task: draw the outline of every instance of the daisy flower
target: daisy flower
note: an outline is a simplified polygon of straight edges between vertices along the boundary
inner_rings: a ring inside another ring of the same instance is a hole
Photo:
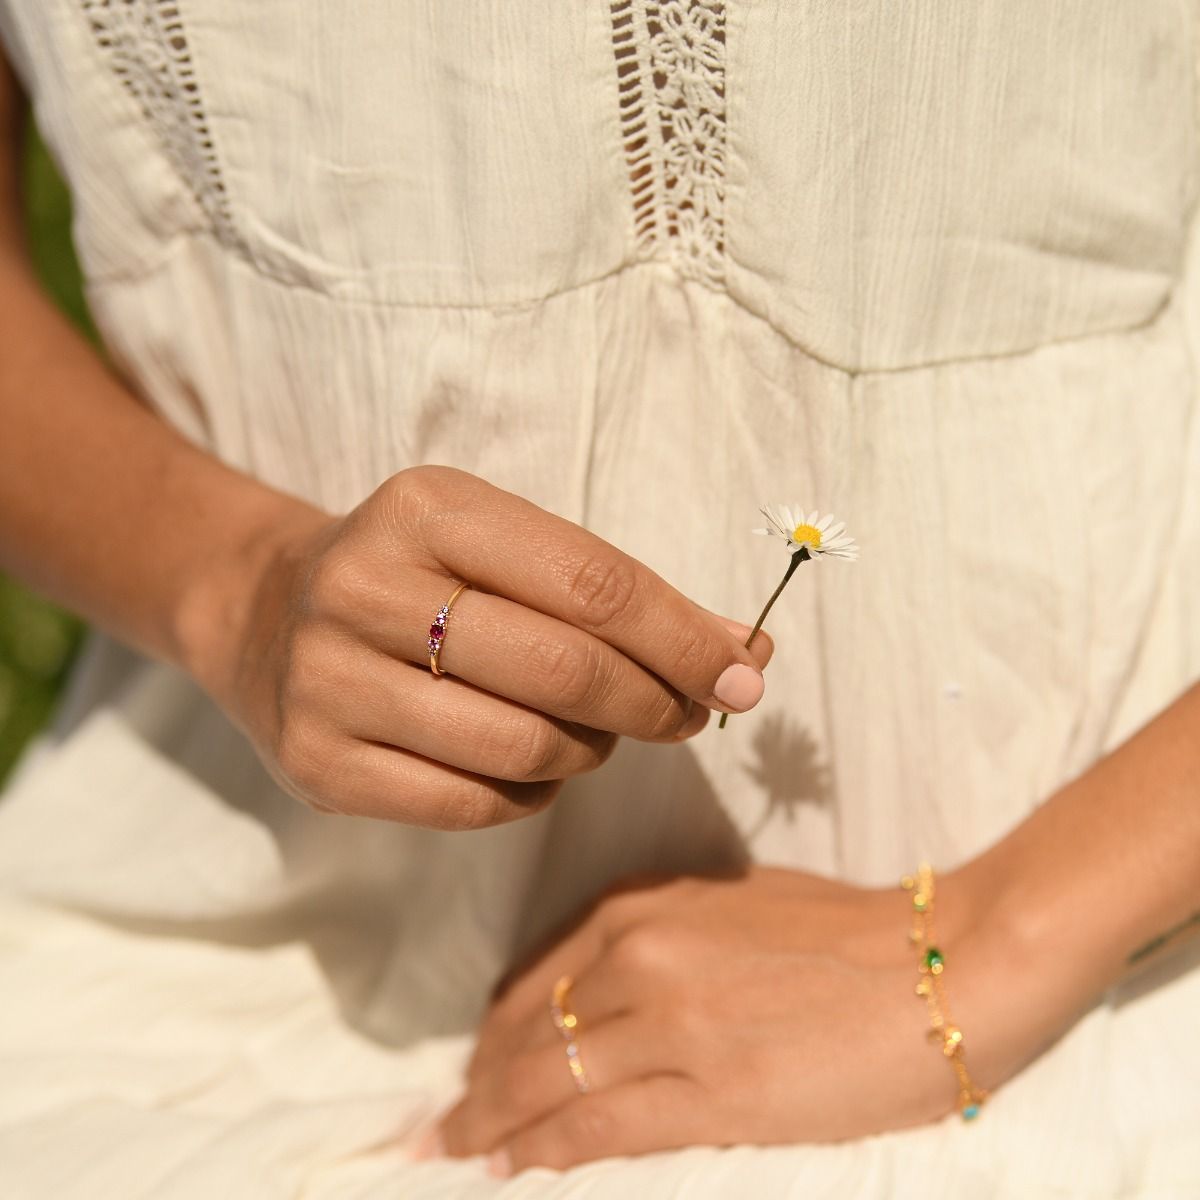
[[[815,510],[807,514],[800,508],[784,505],[769,505],[760,510],[768,522],[768,527],[755,529],[754,533],[782,539],[791,559],[782,580],[767,602],[745,643],[747,649],[756,637],[773,605],[796,570],[802,562],[826,556],[852,561],[858,558],[858,543],[845,532],[845,523],[836,521],[833,515],[820,516]],[[729,713],[721,716],[718,727],[724,729]]]
[[[858,547],[856,541],[845,533],[845,523],[837,521],[832,514],[822,517],[814,510],[806,516],[803,509],[782,505],[773,505],[760,510],[769,523],[767,528],[754,529],[754,533],[783,538],[789,553],[795,553],[802,549],[807,550],[809,556],[815,558],[827,555],[852,561],[858,558]]]

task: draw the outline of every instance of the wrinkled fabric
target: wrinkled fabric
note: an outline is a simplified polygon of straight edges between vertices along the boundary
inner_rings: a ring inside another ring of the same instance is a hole
[[[1022,1196],[1176,1198],[1200,1194],[1200,962],[1194,954],[1102,999],[1058,1044],[995,1095],[983,1117],[831,1146],[699,1148],[492,1181],[479,1161],[408,1163],[407,1139],[453,1098],[489,988],[512,960],[614,879],[639,869],[694,870],[750,859],[881,886],[924,859],[951,868],[987,847],[1200,676],[1200,423],[1197,419],[1196,36],[1191,9],[1173,0],[895,4],[692,0],[476,5],[0,0],[0,31],[76,199],[76,235],[91,305],[113,362],[140,396],[192,440],[268,483],[340,512],[404,466],[450,462],[611,539],[707,608],[751,621],[786,565],[776,546],[748,535],[769,500],[836,511],[863,546],[860,563],[806,565],[770,617],[777,648],[761,705],[681,747],[629,743],[539,816],[502,828],[452,835],[312,812],[277,790],[242,738],[185,677],[95,638],[56,727],[28,758],[0,804],[0,1190],[6,1198],[510,1198]],[[632,134],[641,116],[655,148],[648,160]]]

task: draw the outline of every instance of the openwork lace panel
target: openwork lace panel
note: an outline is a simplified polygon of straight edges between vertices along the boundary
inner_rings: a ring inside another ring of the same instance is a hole
[[[724,279],[725,113],[725,5],[722,0],[611,0],[611,14],[624,145],[631,183],[635,230],[640,255],[645,258],[668,258],[681,273],[719,287]]]
[[[139,105],[153,127],[171,163],[196,198],[222,240],[236,242],[229,202],[205,113],[204,105],[195,73],[178,0],[79,0],[95,40],[118,78]]]

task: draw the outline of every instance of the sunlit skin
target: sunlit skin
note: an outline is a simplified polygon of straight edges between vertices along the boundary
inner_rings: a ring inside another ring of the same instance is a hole
[[[0,327],[6,331],[0,383],[0,567],[135,647],[189,671],[248,736],[274,777],[296,799],[323,813],[370,816],[453,831],[526,818],[553,802],[566,779],[602,766],[620,735],[669,744],[699,734],[712,711],[745,711],[761,699],[770,640],[744,648],[748,627],[698,606],[641,563],[578,526],[467,473],[438,465],[413,466],[390,477],[349,513],[327,513],[230,468],[182,438],[141,404],[42,295],[23,242],[18,195],[18,144],[24,109],[10,72],[0,59]],[[439,654],[440,679],[429,670],[429,624],[462,580],[469,580]]]
[[[56,312],[36,284],[21,237],[16,162],[22,106],[10,72],[0,59],[0,427],[0,564],[132,645],[190,671],[242,727],[290,793],[316,809],[462,829],[523,816],[551,802],[565,777],[600,766],[618,733],[670,742],[699,732],[727,670],[740,670],[742,709],[757,703],[770,641],[704,610],[600,539],[478,479],[441,467],[418,467],[388,481],[349,514],[328,514],[227,467],[178,436],[147,410]],[[639,881],[599,898],[589,916],[511,978],[486,1016],[462,1100],[442,1129],[450,1153],[494,1155],[497,1172],[705,1142],[765,1143],[853,1136],[935,1118],[954,1104],[954,1079],[925,1040],[901,889],[873,891],[780,869],[754,868],[738,879]],[[1068,1024],[1163,930],[1182,929],[1154,952],[1168,954],[1192,931],[1200,893],[1200,689],[1192,689],[1128,744],[1057,794],[1001,842],[938,884],[947,984],[981,1085],[996,1089]],[[579,1096],[546,1008],[554,981],[571,973],[581,1047],[595,1090]],[[478,585],[460,599],[441,654],[449,679],[430,675],[426,647],[428,623],[462,577]],[[531,671],[515,632],[551,612],[554,652]],[[617,686],[595,691],[587,669],[608,671]],[[1001,968],[1017,952],[1031,965],[1015,978]]]
[[[643,1153],[691,1144],[782,1143],[846,1139],[933,1120],[955,1109],[960,1086],[939,1048],[927,1039],[928,1013],[916,990],[919,960],[909,939],[911,899],[900,887],[867,890],[793,871],[755,867],[739,878],[631,881],[603,896],[585,918],[504,983],[483,1023],[461,1100],[419,1147],[420,1154],[489,1155],[495,1174],[537,1165],[563,1167],[610,1155]],[[1001,842],[937,881],[937,930],[945,990],[969,1051],[971,1078],[982,1090],[995,1091],[1066,1029],[1112,984],[1151,960],[1178,951],[1200,928],[1200,826],[1200,686],[1195,686],[1128,743],[1057,793]],[[555,982],[570,974],[580,1053],[593,1088],[578,1095],[547,1005]]]

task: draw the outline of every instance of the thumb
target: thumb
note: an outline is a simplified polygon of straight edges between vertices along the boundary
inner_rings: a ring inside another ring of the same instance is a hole
[[[774,642],[764,630],[760,628],[749,648],[760,669],[764,668],[770,660],[774,651]],[[715,613],[710,613],[744,644],[753,627]]]

